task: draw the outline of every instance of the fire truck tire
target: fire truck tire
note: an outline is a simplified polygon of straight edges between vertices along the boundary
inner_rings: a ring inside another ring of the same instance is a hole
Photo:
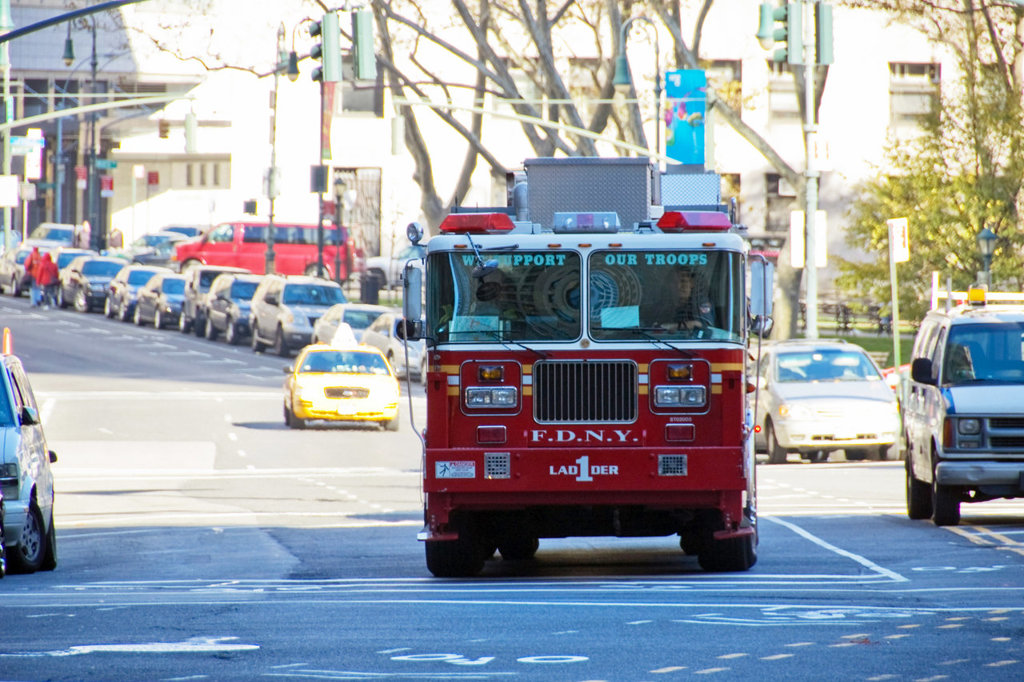
[[[755,534],[742,537],[710,542],[698,555],[698,562],[705,571],[714,572],[736,572],[749,570],[756,562],[757,557],[755,548],[756,538]]]
[[[450,541],[429,541],[425,543],[425,552],[427,568],[435,577],[471,577],[477,575],[482,569],[486,558],[479,543],[474,541],[471,535],[462,530],[458,539]]]
[[[539,540],[535,537],[520,535],[505,538],[498,543],[498,551],[501,555],[503,560],[510,561],[523,561],[533,559],[539,547]]]
[[[775,432],[774,425],[769,421],[766,425],[766,439],[769,457],[769,462],[773,464],[784,464],[787,460],[787,450],[779,445]]]
[[[905,462],[906,478],[906,500],[908,517],[913,520],[929,519],[932,515],[932,504],[931,491],[927,483],[919,480],[914,475],[912,462],[909,456]]]

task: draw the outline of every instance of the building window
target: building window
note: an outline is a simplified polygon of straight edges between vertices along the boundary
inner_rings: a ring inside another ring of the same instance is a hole
[[[216,187],[220,187],[220,165],[221,164],[217,163],[212,164],[213,178],[213,185]]]
[[[186,186],[190,187],[194,185],[194,165],[190,163],[185,164]]]
[[[765,175],[766,191],[766,218],[765,227],[766,231],[772,233],[779,232],[788,233],[790,221],[790,213],[793,209],[793,204],[796,194],[794,188],[777,174],[770,173]]]
[[[917,125],[922,118],[932,112],[938,100],[941,77],[941,65],[932,63],[908,63],[890,62],[889,66],[890,80],[890,125],[894,126]]]
[[[736,110],[742,110],[742,62],[738,60],[713,60],[705,69],[709,86],[714,88],[719,97]]]
[[[207,166],[204,162],[203,164],[199,164],[199,185],[205,187],[207,184]]]

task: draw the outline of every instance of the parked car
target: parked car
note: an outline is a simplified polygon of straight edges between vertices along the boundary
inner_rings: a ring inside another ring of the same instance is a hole
[[[141,326],[150,322],[158,329],[176,324],[180,315],[185,287],[185,278],[181,274],[170,272],[161,272],[151,278],[149,282],[138,291],[133,317],[134,324]]]
[[[47,222],[40,224],[29,233],[28,239],[38,242],[45,241],[49,247],[54,248],[61,246],[71,246],[75,245],[75,238],[79,228],[73,224],[66,224]]]
[[[260,284],[251,302],[250,324],[253,350],[259,352],[272,344],[274,352],[283,357],[289,355],[292,349],[308,345],[312,339],[313,325],[334,304],[347,302],[341,286],[333,282],[313,277],[268,275]]]
[[[425,241],[415,245],[409,245],[395,253],[390,257],[380,256],[370,257],[365,260],[365,270],[367,275],[375,278],[379,287],[395,288],[401,285],[402,277],[406,263],[412,260],[418,261],[425,257],[428,248]]]
[[[860,346],[837,341],[800,340],[772,343],[764,348],[757,374],[759,392],[754,423],[760,426],[754,442],[766,449],[771,463],[784,463],[789,452],[798,452],[805,460],[822,461],[832,452],[843,450],[847,460],[860,460],[870,456],[886,459],[891,446],[897,441],[900,426],[897,398],[883,378],[877,365]]]
[[[133,241],[123,252],[124,257],[132,263],[168,267],[174,264],[174,244],[189,238],[185,235],[177,232],[164,231],[147,234],[140,237]]]
[[[76,258],[80,256],[98,256],[99,253],[91,249],[66,246],[62,246],[57,248],[51,252],[51,256],[56,264],[59,272],[65,268]]]
[[[187,238],[191,238],[199,236],[209,228],[209,226],[185,225],[170,225],[162,227],[160,232],[171,232],[181,234]]]
[[[961,503],[1024,497],[1021,486],[1024,476],[1024,308],[1012,305],[985,304],[983,290],[975,289],[968,292],[974,304],[927,312],[916,336],[912,351],[911,376],[903,404],[904,434],[907,454],[905,465],[908,516],[913,519],[930,518],[939,526],[959,524]]]
[[[133,319],[134,310],[139,290],[149,282],[151,278],[160,273],[170,271],[165,268],[143,265],[124,265],[111,281],[108,287],[104,308],[105,317],[118,319],[125,322]]]
[[[205,331],[205,319],[207,300],[207,295],[214,280],[220,275],[226,273],[250,273],[243,268],[227,266],[194,265],[181,270],[186,280],[182,312],[178,319],[179,330],[184,333],[194,331],[197,336],[201,336]]]
[[[259,275],[235,273],[224,273],[215,278],[208,293],[205,314],[205,338],[212,340],[222,333],[229,344],[236,345],[249,334],[250,303],[263,276]]]
[[[75,258],[61,271],[57,295],[57,304],[62,308],[72,305],[80,312],[88,312],[96,307],[102,307],[105,303],[107,286],[125,264],[121,259],[101,256],[83,255]]]
[[[424,340],[406,341],[398,335],[398,327],[405,323],[401,313],[389,312],[381,315],[364,331],[361,340],[363,344],[378,348],[395,368],[400,379],[404,379],[409,374],[413,380],[426,383],[427,354]]]
[[[175,258],[183,271],[195,265],[228,266],[240,267],[254,273],[265,273],[268,225],[242,222],[220,224],[201,236],[175,244]],[[287,275],[303,274],[311,276],[318,274],[318,226],[305,224],[274,224],[275,273]],[[346,228],[342,227],[339,234],[339,229],[330,228],[324,229],[324,261],[328,279],[335,279],[334,269],[336,245],[341,243],[339,256],[342,282],[354,271],[355,247]]]
[[[294,364],[284,368],[287,375],[284,387],[284,423],[291,428],[305,428],[307,420],[351,421],[376,423],[388,431],[397,431],[399,427],[399,386],[392,367],[378,350],[362,346],[341,348],[318,344],[305,346],[299,353]]]
[[[52,570],[57,564],[56,533],[53,514],[54,492],[51,464],[57,461],[56,453],[48,449],[37,403],[23,365],[14,354],[9,330],[5,329],[3,335],[2,369],[0,373],[0,487],[3,497],[5,542],[8,568],[13,572],[33,572],[39,570]]]
[[[24,265],[25,261],[33,248],[40,245],[31,243],[25,243],[19,246],[6,250],[0,258],[0,287],[13,296],[18,297],[28,291],[28,285]],[[40,253],[47,252],[47,248],[40,248]]]
[[[331,306],[316,322],[314,326],[312,343],[332,344],[340,324],[347,324],[353,332],[357,341],[361,339],[363,333],[382,313],[396,313],[395,309],[385,306],[355,303],[342,303]]]

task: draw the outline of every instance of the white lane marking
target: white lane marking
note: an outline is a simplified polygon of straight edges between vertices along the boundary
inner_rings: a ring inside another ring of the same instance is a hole
[[[821,547],[858,563],[877,574],[884,576],[896,582],[908,582],[909,579],[895,572],[878,565],[864,557],[840,548],[816,536],[796,525],[778,518],[770,517],[767,520],[787,528],[804,538]]]
[[[0,653],[0,657],[63,657],[97,653],[200,653],[250,651],[260,649],[259,645],[249,644],[233,644],[228,642],[239,637],[221,637],[217,638],[195,637],[181,642],[161,642],[130,644],[98,644],[73,646],[67,649],[36,652],[16,653]]]

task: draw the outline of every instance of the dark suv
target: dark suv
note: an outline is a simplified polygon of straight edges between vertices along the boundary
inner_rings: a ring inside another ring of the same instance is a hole
[[[333,305],[347,302],[340,285],[332,281],[306,276],[294,276],[266,275],[251,302],[252,349],[261,352],[267,345],[272,345],[274,352],[283,357],[289,356],[291,351],[311,343],[314,323]]]
[[[913,519],[931,518],[936,525],[958,525],[960,518],[960,503],[1024,496],[1024,351],[1024,306],[984,304],[959,306],[948,311],[934,310],[926,314],[914,341],[910,381],[902,405],[906,450],[906,487],[908,516]]]
[[[215,278],[208,293],[205,320],[205,335],[207,339],[213,340],[222,333],[229,344],[236,345],[245,337],[249,335],[250,302],[262,278],[261,275],[226,273]]]
[[[107,288],[111,281],[126,264],[124,260],[117,258],[85,255],[75,258],[60,274],[60,282],[58,292],[58,305],[62,308],[72,304],[80,313],[104,306],[107,294]]]
[[[181,313],[178,319],[178,329],[185,334],[193,330],[197,336],[202,336],[205,331],[205,314],[207,299],[207,295],[214,280],[218,276],[225,273],[241,273],[252,274],[248,270],[238,267],[198,265],[187,268],[182,272],[186,281]]]

